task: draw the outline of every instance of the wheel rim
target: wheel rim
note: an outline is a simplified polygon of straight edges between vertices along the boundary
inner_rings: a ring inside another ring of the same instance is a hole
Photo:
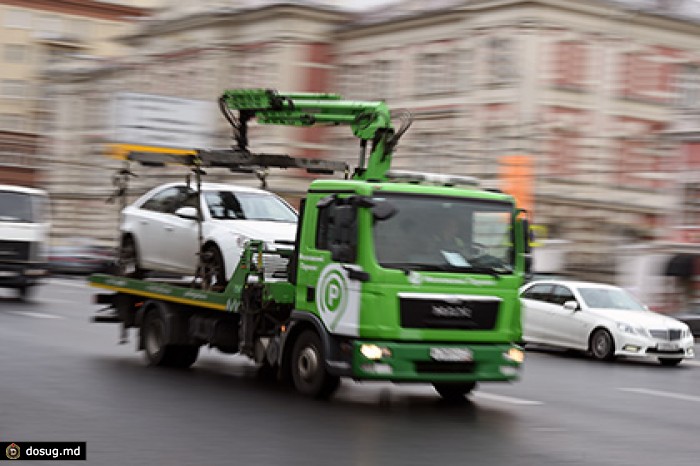
[[[610,347],[610,340],[607,334],[603,332],[597,334],[593,344],[593,351],[596,357],[600,358],[605,357],[609,353]]]
[[[306,383],[313,381],[318,372],[319,362],[319,357],[317,352],[312,346],[307,346],[300,352],[297,363],[297,371],[301,379]]]
[[[207,290],[210,290],[215,287],[223,285],[223,270],[224,268],[221,257],[217,250],[210,248],[201,253],[204,255],[205,259],[202,264],[202,287]]]
[[[146,348],[149,354],[154,355],[158,354],[160,352],[163,343],[162,328],[159,322],[151,321],[148,327],[148,332],[146,336]]]

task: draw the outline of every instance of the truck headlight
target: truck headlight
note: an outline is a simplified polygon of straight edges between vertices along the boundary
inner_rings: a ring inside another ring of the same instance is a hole
[[[524,360],[525,355],[523,351],[517,348],[510,348],[507,352],[503,354],[503,357],[507,360],[515,362],[521,364]]]
[[[362,344],[360,347],[360,353],[366,358],[370,360],[379,360],[385,357],[391,357],[391,352],[389,348],[379,346],[375,344]]]

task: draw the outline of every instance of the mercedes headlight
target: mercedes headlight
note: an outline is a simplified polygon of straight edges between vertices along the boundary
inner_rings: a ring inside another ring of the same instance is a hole
[[[635,335],[646,336],[646,332],[644,328],[640,327],[635,327],[629,324],[622,322],[618,322],[617,325],[618,329],[625,333],[627,333]]]

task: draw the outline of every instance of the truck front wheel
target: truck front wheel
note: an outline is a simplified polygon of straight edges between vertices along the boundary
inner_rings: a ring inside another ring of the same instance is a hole
[[[433,385],[435,389],[441,396],[445,400],[451,402],[456,402],[463,401],[465,396],[471,392],[476,386],[476,382],[467,382],[465,383],[434,383]]]
[[[339,377],[330,374],[326,371],[321,341],[318,335],[313,331],[309,330],[305,330],[298,338],[295,342],[292,355],[291,368],[293,382],[295,387],[301,394],[318,398],[326,398],[332,395],[339,385]]]

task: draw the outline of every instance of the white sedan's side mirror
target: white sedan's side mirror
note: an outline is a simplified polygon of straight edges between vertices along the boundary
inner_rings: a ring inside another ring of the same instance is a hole
[[[198,215],[196,207],[186,206],[185,207],[181,207],[174,212],[175,215],[182,218],[193,220],[198,220]]]
[[[571,311],[576,311],[580,309],[578,304],[577,301],[566,301],[563,305],[564,310]]]

